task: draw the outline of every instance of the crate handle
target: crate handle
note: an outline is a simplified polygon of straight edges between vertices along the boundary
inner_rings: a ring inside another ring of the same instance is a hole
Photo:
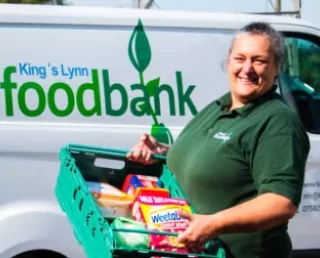
[[[108,155],[110,156],[122,158],[126,158],[126,156],[130,151],[131,150],[117,149],[110,148],[94,147],[85,145],[73,144],[71,143],[67,145],[67,148],[71,151],[84,152],[92,154],[98,154],[96,153]],[[166,157],[162,155],[159,155],[155,154],[157,155],[152,155],[152,158],[156,159],[160,161],[166,161]]]
[[[162,231],[146,230],[135,229],[121,228],[112,228],[112,231],[117,232],[122,232],[135,233],[146,234],[159,235],[172,236],[177,237],[178,235],[178,233]]]
[[[162,235],[169,236],[178,237],[179,234],[174,232],[159,231],[149,230],[132,229],[124,228],[112,228],[110,229],[114,232],[121,232],[134,233],[145,234],[158,235]],[[205,245],[206,249],[209,249],[212,244],[212,241],[208,241]],[[214,256],[210,255],[200,254],[202,258],[203,257],[210,257],[212,258]],[[198,254],[194,254],[198,256],[200,255]],[[189,255],[191,255],[190,252]]]

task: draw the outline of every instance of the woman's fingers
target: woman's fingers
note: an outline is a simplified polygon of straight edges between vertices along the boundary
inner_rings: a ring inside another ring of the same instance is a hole
[[[137,148],[132,151],[133,155],[132,153],[133,159],[133,160],[138,161],[141,157],[141,150],[142,152],[141,148]]]
[[[153,163],[152,158],[152,156],[155,152],[159,145],[159,144],[155,138],[147,134],[143,133],[142,133],[140,137],[140,140],[138,144],[134,146],[131,150],[126,156],[128,159],[134,161],[147,164]]]
[[[140,136],[140,143],[145,143],[143,142],[147,141],[148,135],[144,133],[143,132]]]
[[[139,159],[139,156],[140,158],[142,148],[140,147],[140,143],[138,144],[131,149],[130,152],[127,153],[126,157],[130,160],[135,160]]]
[[[141,153],[141,160],[144,162],[148,161],[146,160],[148,151],[148,149],[146,148],[142,148]]]
[[[146,147],[135,147],[126,155],[127,159],[128,159],[132,161],[143,163],[147,163],[146,164],[151,162],[151,157],[152,159],[153,152],[151,151]]]
[[[154,151],[159,145],[159,143],[155,138],[148,134],[142,134],[141,137],[141,142],[143,142],[150,150]]]
[[[152,153],[150,152],[148,152],[146,156],[146,161],[147,163],[151,161]]]

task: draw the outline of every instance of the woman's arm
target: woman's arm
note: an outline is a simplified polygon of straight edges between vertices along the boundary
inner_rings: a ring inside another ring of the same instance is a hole
[[[242,232],[246,232],[246,233],[264,230],[286,222],[295,215],[297,208],[289,199],[280,195],[272,193],[266,193],[244,203],[212,215],[212,223],[213,231],[218,234],[222,234]]]
[[[197,246],[205,243],[218,235],[233,233],[246,233],[264,230],[286,222],[293,217],[297,209],[295,205],[287,198],[277,194],[271,193],[265,193],[247,202],[211,215],[190,214],[183,211],[179,211],[179,215],[183,218],[187,219],[190,223],[188,229],[179,235],[178,242],[186,244],[189,246]]]

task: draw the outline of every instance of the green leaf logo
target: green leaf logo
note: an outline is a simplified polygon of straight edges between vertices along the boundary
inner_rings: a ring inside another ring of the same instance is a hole
[[[145,103],[142,103],[137,105],[141,112],[145,112],[146,107]]]
[[[143,73],[146,68],[147,68],[151,61],[151,49],[150,44],[142,23],[140,19],[139,20],[137,26],[135,27],[133,32],[130,38],[128,51],[130,60],[133,65],[135,68],[139,73]]]
[[[152,125],[151,131],[151,135],[155,138],[160,142],[171,145],[173,142],[174,141],[170,131],[163,123],[158,124],[160,125]]]
[[[140,84],[146,87],[148,98],[154,97],[156,92],[160,85],[160,77],[151,80],[145,84],[144,76],[144,72],[150,64],[152,55],[151,48],[148,38],[143,25],[140,19],[134,29],[130,37],[128,48],[128,54],[131,62],[137,71],[140,79]],[[150,101],[148,101],[148,105],[145,101],[137,105],[139,110],[147,115],[151,115],[154,123],[151,128],[151,135],[161,142],[171,145],[174,141],[170,131],[163,123],[159,123]]]
[[[152,80],[147,83],[146,88],[147,86],[147,91],[149,96],[154,96],[155,93],[157,88],[159,87],[160,83],[160,77],[157,78]]]

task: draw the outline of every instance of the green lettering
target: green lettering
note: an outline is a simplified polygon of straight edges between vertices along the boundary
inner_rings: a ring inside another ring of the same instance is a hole
[[[178,99],[180,115],[185,115],[185,104],[187,104],[190,110],[190,111],[194,116],[198,112],[190,96],[192,92],[196,86],[195,85],[191,85],[187,87],[187,89],[185,93],[183,92],[184,86],[183,88],[182,73],[180,72],[176,72],[176,77],[178,93]]]
[[[171,85],[163,84],[156,89],[154,95],[154,100],[155,114],[158,116],[162,115],[161,114],[160,94],[162,91],[166,91],[168,94],[168,98],[170,113],[171,116],[175,116],[176,115],[175,106],[174,94],[173,89],[169,86]]]
[[[98,73],[97,69],[92,69],[91,74],[92,72],[92,83],[85,83],[79,86],[79,88],[77,92],[77,104],[79,111],[82,115],[87,117],[92,116],[95,114],[99,116],[101,116],[101,108],[100,91],[99,86]],[[91,109],[87,109],[84,104],[84,92],[89,90],[92,91],[93,95],[93,106]]]
[[[0,83],[0,88],[4,89],[5,100],[6,110],[6,115],[9,116],[13,116],[14,114],[13,106],[13,102],[12,89],[16,89],[17,87],[17,83],[12,82],[11,79],[11,75],[14,73],[16,73],[16,67],[12,66],[7,66],[9,67],[6,67],[3,73],[3,81],[4,82]]]
[[[143,96],[141,97],[136,97],[133,99],[132,100],[130,104],[130,108],[133,115],[138,116],[149,115],[151,114],[150,105],[150,101],[149,96],[147,92],[147,90],[145,86],[140,84],[135,84],[131,85],[131,87],[132,90],[141,90],[143,94]],[[139,106],[143,106],[143,108],[139,108]]]
[[[52,84],[48,92],[48,105],[50,109],[53,114],[59,117],[64,117],[70,115],[74,109],[75,101],[74,97],[73,92],[69,85],[61,82],[57,82],[57,83]],[[65,91],[67,98],[67,106],[63,109],[59,109],[56,104],[55,99],[55,95],[58,90],[62,90]]]
[[[110,115],[111,116],[119,116],[123,115],[126,111],[128,107],[128,96],[126,91],[123,85],[117,83],[110,85],[109,74],[108,70],[102,70],[104,88],[105,104],[106,114]],[[115,91],[117,91],[120,93],[121,97],[121,104],[119,108],[117,109],[113,109],[112,106],[111,94]]]
[[[44,112],[46,104],[46,98],[45,93],[41,86],[38,84],[34,82],[27,82],[23,84],[22,84],[18,92],[18,99],[19,107],[22,113],[27,116],[30,117],[35,117],[40,115]],[[34,109],[29,109],[26,103],[26,92],[30,89],[32,89],[37,93],[39,101],[38,100],[38,105],[39,106]]]

